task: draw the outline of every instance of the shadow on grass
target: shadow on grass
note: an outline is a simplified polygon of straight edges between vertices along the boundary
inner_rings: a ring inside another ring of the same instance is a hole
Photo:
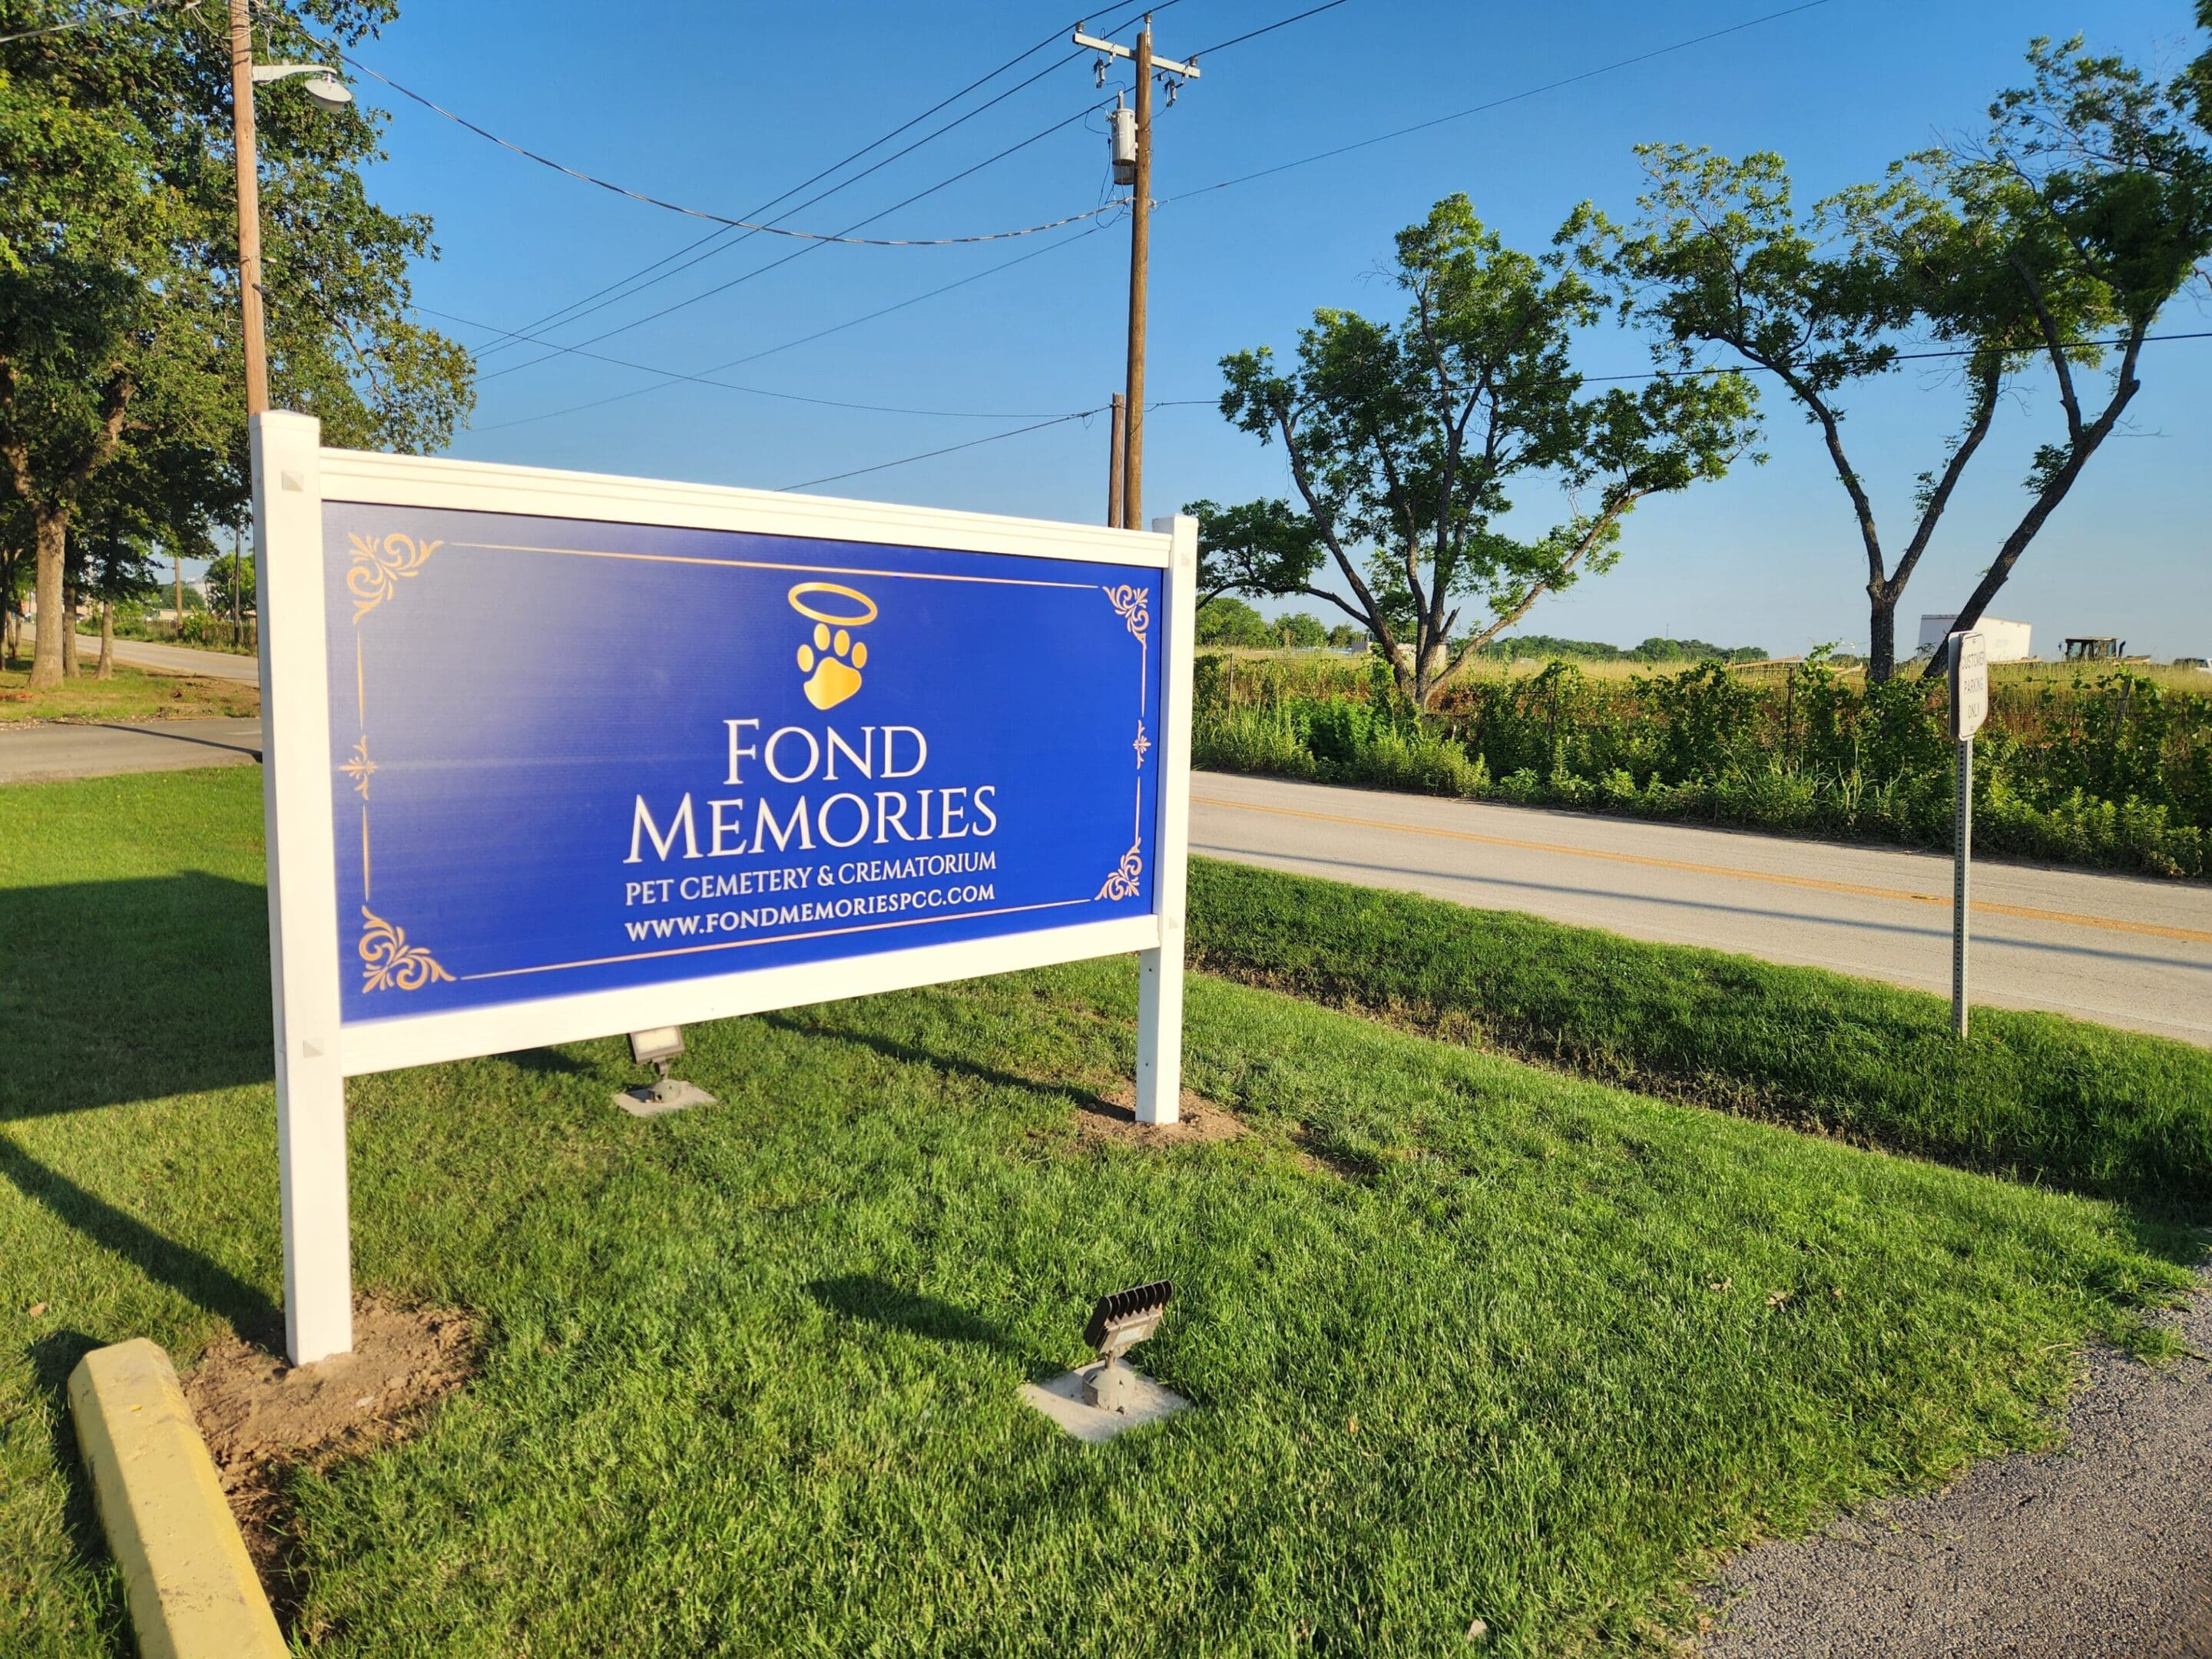
[[[8,957],[0,990],[0,1123],[182,1093],[270,1083],[273,1076],[265,896],[260,885],[192,871],[168,877],[0,890],[0,950]]]
[[[170,1287],[194,1304],[228,1321],[240,1338],[270,1347],[282,1341],[283,1320],[276,1304],[263,1292],[201,1253],[175,1243],[38,1161],[5,1136],[0,1134],[0,1174],[27,1198],[97,1245],[125,1259],[149,1278]]]
[[[793,1035],[838,1042],[863,1048],[900,1064],[924,1066],[1001,1089],[1033,1094],[1057,1103],[1072,1104],[1080,1111],[1093,1109],[1102,1101],[1099,1091],[1079,1085],[1048,1082],[874,1035],[819,1024],[787,1013],[769,1013],[758,1017],[763,1024]]]
[[[992,1324],[975,1315],[938,1298],[920,1294],[871,1275],[848,1275],[810,1284],[806,1291],[820,1305],[832,1313],[939,1342],[978,1344],[1026,1363],[1032,1358]]]
[[[46,1402],[52,1465],[68,1492],[61,1516],[63,1532],[71,1550],[85,1563],[105,1566],[112,1559],[95,1507],[92,1481],[83,1465],[67,1397],[68,1378],[84,1355],[104,1344],[83,1331],[70,1328],[56,1330],[27,1345],[24,1351],[31,1366],[35,1389]],[[125,1652],[125,1613],[120,1598],[120,1572],[106,1577],[105,1622],[118,1641],[114,1651]]]

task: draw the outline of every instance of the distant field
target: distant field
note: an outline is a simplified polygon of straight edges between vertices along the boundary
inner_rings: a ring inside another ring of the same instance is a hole
[[[1936,848],[1950,845],[1956,750],[1948,733],[1946,692],[1910,673],[1881,685],[1822,662],[1740,668],[1566,661],[1483,667],[1449,683],[1418,715],[1370,656],[1209,652],[1200,656],[1194,754],[1202,767]],[[2192,670],[2009,664],[1994,670],[1990,720],[1976,741],[1976,843],[1989,852],[2171,877],[2212,876],[2212,675]]]
[[[1216,1137],[1142,1144],[1102,1103],[1128,1086],[1136,976],[1122,959],[694,1027],[682,1071],[724,1103],[642,1123],[607,1103],[635,1073],[617,1040],[361,1079],[349,1087],[356,1274],[366,1287],[475,1310],[488,1333],[483,1371],[412,1440],[293,1486],[303,1650],[342,1656],[863,1655],[1457,1653],[1479,1618],[1497,1655],[1652,1654],[1691,1630],[1713,1553],[2015,1447],[2042,1444],[2086,1337],[2167,1351],[2142,1315],[2184,1285],[2195,1237],[2129,1206],[2004,1182],[1610,1089],[1202,975],[1190,984],[1188,1085],[1219,1115]],[[0,1651],[12,1659],[125,1659],[131,1643],[67,1425],[64,1381],[88,1346],[144,1334],[185,1362],[233,1329],[270,1340],[281,1292],[258,778],[241,769],[0,789]],[[1163,1275],[1177,1297],[1142,1361],[1198,1409],[1103,1450],[1068,1443],[1017,1401],[1017,1386],[1083,1358],[1078,1331],[1095,1293]]]

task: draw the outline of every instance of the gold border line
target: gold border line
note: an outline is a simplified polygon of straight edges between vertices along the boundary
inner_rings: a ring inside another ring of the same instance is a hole
[[[845,574],[866,577],[1073,589],[1094,588],[1096,584],[801,564],[527,545],[447,542],[447,547],[492,550],[508,550],[641,562],[672,562],[738,569],[753,569],[812,574]]]
[[[1306,810],[1193,796],[1192,804],[1290,817],[1354,827],[1459,841],[1834,893],[1944,907],[1951,905],[1952,896],[1806,877],[1798,877],[1465,831],[1341,816]],[[2211,932],[1975,900],[1970,907],[1974,913],[2039,921],[2212,945]]]
[[[953,915],[916,917],[854,927],[726,941],[718,943],[459,975],[462,981],[483,980],[714,951],[775,943],[787,943],[918,925],[969,920],[1090,903],[1097,901],[1079,898],[977,911],[964,911]]]

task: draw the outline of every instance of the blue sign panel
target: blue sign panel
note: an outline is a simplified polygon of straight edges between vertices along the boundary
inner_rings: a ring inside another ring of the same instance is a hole
[[[1150,913],[1162,677],[1163,572],[1095,562],[335,501],[323,508],[343,1018],[352,1023],[730,973]]]

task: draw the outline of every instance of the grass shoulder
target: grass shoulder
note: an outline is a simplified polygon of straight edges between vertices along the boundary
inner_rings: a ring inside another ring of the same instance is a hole
[[[1540,919],[1211,860],[1192,861],[1190,956],[1195,966],[1473,1046],[1495,1049],[1596,1080],[1998,1175],[2190,1210],[2212,1210],[2212,1052],[2043,1013],[1978,1007],[1968,1042],[1954,1040],[1944,999],[1813,969],[1780,965],[1695,947],[1649,943]]]
[[[488,1334],[483,1375],[412,1439],[293,1484],[301,1638],[331,1653],[858,1650],[896,1631],[902,1652],[1010,1652],[1102,1644],[1128,1653],[1437,1652],[1483,1618],[1500,1654],[1646,1651],[1687,1629],[1713,1553],[2010,1448],[2045,1444],[2079,1343],[2093,1334],[2154,1350],[2142,1313],[2181,1286],[2191,1236],[2120,1204],[2005,1182],[1631,1094],[1205,975],[1190,984],[1187,1081],[1243,1132],[1167,1147],[1084,1132],[1101,1098],[1126,1085],[1136,996],[1131,964],[1110,960],[695,1027],[684,1070],[724,1104],[646,1123],[607,1105],[632,1068],[614,1041],[359,1079],[349,1088],[356,1275],[367,1287],[477,1312]],[[28,973],[1,995],[0,1314],[15,1334],[0,1352],[0,1651],[52,1659],[110,1652],[120,1602],[67,1449],[62,1379],[87,1346],[147,1334],[186,1360],[238,1329],[267,1339],[281,1295],[257,781],[202,771],[0,791],[0,931]],[[1104,1456],[1062,1439],[1016,1401],[1017,1385],[1078,1359],[1079,1315],[1097,1290],[1158,1275],[1176,1281],[1176,1305],[1144,1361],[1200,1407]],[[1225,921],[1228,895],[1205,868],[1200,906]]]
[[[123,664],[115,665],[112,678],[103,681],[92,677],[93,659],[86,659],[81,674],[49,690],[33,691],[28,688],[29,663],[14,659],[0,666],[0,726],[44,722],[136,720],[253,716],[260,712],[259,693],[256,686],[226,680],[150,672]]]

